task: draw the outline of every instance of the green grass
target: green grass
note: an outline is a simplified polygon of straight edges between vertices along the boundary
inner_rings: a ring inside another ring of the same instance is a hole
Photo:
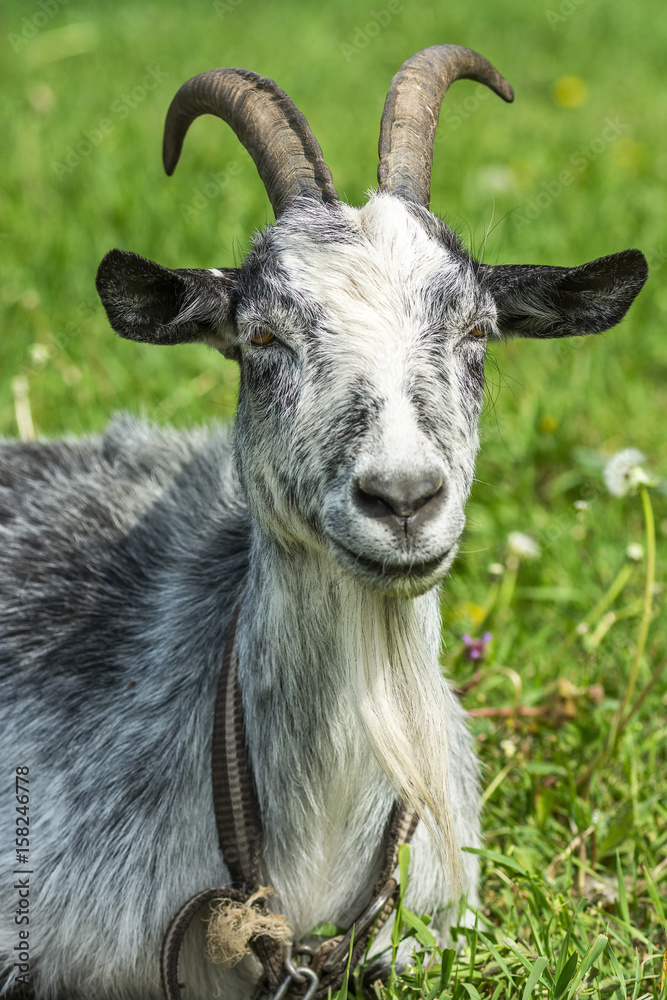
[[[622,448],[638,447],[657,476],[667,474],[666,408],[667,112],[663,91],[667,11],[650,0],[564,3],[521,0],[436,3],[406,0],[375,38],[363,33],[383,1],[159,3],[71,0],[41,27],[40,6],[6,0],[0,16],[3,135],[0,198],[0,310],[0,433],[16,436],[16,377],[22,375],[36,434],[49,435],[98,431],[114,410],[128,408],[177,425],[234,415],[235,369],[203,348],[160,351],[114,338],[93,292],[96,266],[107,249],[120,245],[171,266],[225,266],[240,261],[252,231],[270,219],[270,208],[250,159],[221,123],[196,122],[174,178],[163,176],[160,159],[162,118],[173,93],[189,75],[219,65],[243,65],[275,78],[299,104],[317,133],[341,194],[358,204],[375,179],[378,123],[389,79],[405,57],[424,46],[447,40],[469,45],[491,58],[517,89],[514,106],[479,98],[475,83],[459,82],[445,100],[436,147],[432,203],[486,260],[573,264],[634,245],[646,251],[651,279],[622,325],[604,336],[560,343],[514,342],[495,349],[487,367],[489,391],[482,427],[483,444],[463,551],[444,590],[446,662],[471,711],[486,787],[482,901],[477,928],[454,931],[461,950],[419,959],[379,997],[630,997],[660,997],[667,906],[667,699],[665,677],[658,679],[608,755],[611,728],[632,671],[644,600],[646,562],[632,563],[623,589],[582,636],[569,637],[601,600],[624,565],[627,543],[645,541],[641,501],[609,496],[600,475],[605,459]],[[664,491],[652,492],[657,534],[657,573],[652,616],[631,705],[665,656],[667,631],[663,610],[667,514]],[[541,557],[505,571],[505,585],[488,580],[489,563],[508,564],[507,535],[519,529],[539,542]],[[467,658],[459,637],[489,630],[494,634],[481,669]],[[103,138],[69,170],[68,151],[107,120]],[[228,172],[224,187],[206,195],[211,173]],[[559,176],[566,169],[573,179],[558,192]],[[151,68],[155,88],[142,86]]]

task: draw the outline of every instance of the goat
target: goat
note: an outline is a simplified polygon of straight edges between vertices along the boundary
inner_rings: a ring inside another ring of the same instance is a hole
[[[219,851],[211,795],[211,722],[221,660],[244,579],[237,629],[237,666],[247,745],[263,826],[261,873],[298,941],[323,920],[346,927],[368,902],[382,862],[383,835],[396,796],[418,812],[406,906],[433,915],[432,929],[443,944],[459,897],[477,901],[477,859],[459,848],[480,843],[477,767],[463,712],[439,669],[439,585],[455,559],[476,456],[487,343],[509,336],[548,338],[598,333],[620,322],[647,277],[642,253],[630,249],[577,267],[483,264],[428,210],[433,142],[442,97],[454,79],[475,79],[511,102],[512,88],[484,58],[466,48],[445,45],[425,49],[406,62],[391,83],[381,123],[378,189],[360,209],[341,203],[307,120],[273,82],[248,71],[224,68],[201,74],[180,88],[166,118],[164,162],[171,175],[190,122],[205,112],[226,120],[254,159],[276,215],[239,268],[171,269],[116,249],[101,263],[96,284],[113,329],[124,338],[161,345],[203,341],[240,364],[241,380],[236,426],[176,432],[122,415],[101,436],[0,446],[0,666],[3,778],[0,817],[3,882],[0,950],[3,996],[27,981],[36,1000],[152,1000],[159,996],[159,945],[173,912],[197,891],[232,881]],[[190,997],[251,997],[261,971],[254,955],[225,970],[204,957],[205,922],[198,918],[187,933],[179,968]],[[29,864],[17,863],[16,798],[6,794],[15,769],[30,776]],[[373,942],[380,968],[389,934],[387,925]],[[16,956],[29,954],[24,973]]]

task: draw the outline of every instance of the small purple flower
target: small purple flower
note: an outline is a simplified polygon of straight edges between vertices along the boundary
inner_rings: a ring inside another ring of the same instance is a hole
[[[484,659],[487,646],[492,638],[492,633],[486,631],[480,639],[473,639],[468,634],[462,635],[462,640],[465,646],[468,657],[473,660],[480,661]]]

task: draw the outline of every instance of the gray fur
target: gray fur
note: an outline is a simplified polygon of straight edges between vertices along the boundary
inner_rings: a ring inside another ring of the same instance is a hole
[[[241,363],[241,388],[236,428],[174,433],[128,417],[116,418],[104,435],[76,441],[0,446],[0,701],[2,753],[0,970],[4,993],[14,983],[14,797],[7,795],[16,766],[30,767],[31,978],[39,1000],[158,1000],[158,949],[170,916],[192,893],[230,880],[218,850],[211,794],[210,753],[213,700],[232,609],[248,573],[239,631],[239,672],[251,758],[265,829],[262,875],[276,890],[275,909],[288,915],[298,937],[321,921],[347,924],[367,901],[382,861],[381,836],[397,789],[421,802],[424,818],[414,837],[408,907],[429,913],[444,944],[453,901],[464,892],[476,901],[476,861],[458,847],[479,843],[477,768],[463,714],[438,667],[440,620],[437,588],[455,558],[474,467],[486,341],[512,331],[535,337],[575,333],[579,315],[586,333],[618,321],[643,282],[640,255],[582,269],[537,276],[484,267],[470,258],[454,234],[426,211],[379,194],[360,209],[299,199],[261,235],[240,271],[171,271],[114,250],[101,265],[98,286],[113,326],[124,336],[164,344],[201,338]],[[206,960],[201,920],[185,941],[180,976],[191,999],[250,996],[259,968],[251,956],[227,973]],[[423,481],[434,485],[411,516],[388,509],[397,489],[404,501]],[[277,337],[263,347],[252,343],[253,334],[269,327]],[[387,944],[386,928],[373,949],[378,955]]]

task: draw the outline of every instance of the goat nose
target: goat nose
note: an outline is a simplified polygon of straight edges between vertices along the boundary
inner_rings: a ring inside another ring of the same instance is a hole
[[[386,516],[387,509],[397,517],[407,518],[436,498],[441,498],[444,493],[444,481],[442,473],[438,470],[426,470],[417,476],[403,475],[390,476],[373,472],[366,473],[359,478],[357,482],[359,500],[366,513],[371,516]]]

